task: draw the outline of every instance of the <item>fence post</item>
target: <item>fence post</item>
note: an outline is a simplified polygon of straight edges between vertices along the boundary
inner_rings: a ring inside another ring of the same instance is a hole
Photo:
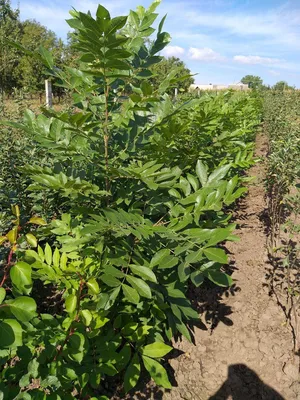
[[[52,99],[52,88],[51,81],[49,80],[45,80],[46,99],[46,106],[47,108],[51,108],[53,104]]]

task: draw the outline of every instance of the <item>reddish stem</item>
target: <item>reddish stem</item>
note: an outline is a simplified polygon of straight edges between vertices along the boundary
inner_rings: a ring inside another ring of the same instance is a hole
[[[63,350],[65,345],[66,345],[70,338],[75,332],[75,329],[73,328],[71,328],[63,343],[55,356],[53,361],[56,361],[58,357],[59,357]]]
[[[13,248],[11,248],[8,256],[6,268],[5,266],[4,271],[4,275],[0,284],[0,287],[2,287],[6,280],[7,280],[8,276],[9,269],[12,263],[12,259],[14,252]]]

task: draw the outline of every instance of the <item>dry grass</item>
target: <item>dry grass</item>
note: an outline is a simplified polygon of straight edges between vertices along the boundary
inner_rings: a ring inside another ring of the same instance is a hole
[[[4,104],[2,102],[2,108],[0,113],[4,116],[22,116],[23,112],[27,109],[29,109],[35,113],[40,113],[40,108],[45,106],[47,104],[40,102],[39,98],[33,98],[31,99],[27,98],[25,99],[5,99]],[[67,103],[65,99],[60,102],[55,98],[53,103],[53,109],[56,111],[60,111],[66,107]]]

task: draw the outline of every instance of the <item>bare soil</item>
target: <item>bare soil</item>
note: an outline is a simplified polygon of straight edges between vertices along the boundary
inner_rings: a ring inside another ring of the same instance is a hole
[[[170,400],[261,400],[275,400],[279,399],[292,400],[300,399],[299,358],[295,353],[292,331],[283,311],[275,296],[269,293],[267,277],[270,268],[266,243],[266,228],[263,221],[266,206],[264,185],[263,181],[265,176],[264,162],[259,162],[248,173],[256,178],[250,185],[248,194],[236,212],[237,233],[241,239],[239,242],[231,242],[226,244],[232,262],[230,267],[235,284],[229,291],[211,286],[194,290],[192,297],[201,314],[202,322],[199,328],[195,328],[195,345],[184,340],[174,345],[182,355],[168,361],[173,370],[175,387],[168,393],[154,392],[137,398],[148,398]],[[264,159],[267,154],[267,141],[263,135],[257,135],[256,155]]]

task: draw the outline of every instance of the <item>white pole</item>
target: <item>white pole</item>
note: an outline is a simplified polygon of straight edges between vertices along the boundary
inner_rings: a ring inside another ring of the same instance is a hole
[[[178,93],[178,88],[175,88],[175,97],[177,97]]]
[[[51,81],[49,80],[45,80],[46,99],[46,106],[47,108],[51,108],[53,104],[52,101],[52,90]]]

